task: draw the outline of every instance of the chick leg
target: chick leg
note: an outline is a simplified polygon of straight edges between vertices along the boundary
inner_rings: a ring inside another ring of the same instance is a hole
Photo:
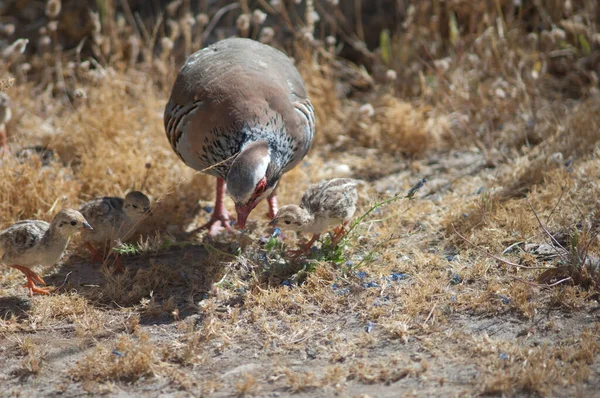
[[[346,234],[347,232],[345,228],[348,224],[348,222],[344,222],[344,223],[336,228],[332,237],[332,245],[336,245]]]
[[[7,153],[9,152],[8,144],[7,143],[6,128],[5,124],[0,124],[0,154],[4,152]]]
[[[120,261],[120,255],[116,253],[115,254],[115,266],[113,272],[113,274],[123,273],[124,271],[124,269]]]
[[[311,249],[314,242],[318,240],[320,236],[320,234],[313,234],[313,236],[306,244],[301,246],[299,249],[290,252],[288,253],[294,256],[299,256],[299,255],[308,253]]]
[[[215,236],[224,228],[231,232],[232,230],[229,221],[229,215],[224,205],[224,200],[226,192],[226,182],[221,178],[217,178],[216,194],[215,207],[212,215],[209,221],[203,225],[190,232],[191,235],[203,229],[209,229],[209,236]]]
[[[41,284],[46,285],[45,281],[34,272],[28,268],[23,266],[17,265],[12,265],[11,267],[16,269],[24,273],[27,279],[27,283],[21,286],[24,287],[28,287],[30,296],[33,296],[34,293],[42,294],[46,295],[50,293],[49,289],[43,288],[38,288],[35,283],[36,282]]]
[[[85,246],[90,252],[92,256],[91,262],[93,266],[96,262],[101,263],[103,262],[103,257],[99,252],[99,251],[94,248],[89,242],[85,242],[84,244]]]

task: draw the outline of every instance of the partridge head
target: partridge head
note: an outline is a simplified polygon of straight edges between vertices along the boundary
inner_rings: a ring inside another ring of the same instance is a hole
[[[123,208],[128,217],[134,219],[138,219],[146,215],[152,215],[150,208],[150,201],[148,197],[143,193],[139,191],[133,191],[128,193],[125,197]]]
[[[71,236],[75,233],[82,230],[94,230],[82,214],[78,211],[73,209],[64,209],[58,212],[50,224],[50,228],[55,230],[60,236]]]

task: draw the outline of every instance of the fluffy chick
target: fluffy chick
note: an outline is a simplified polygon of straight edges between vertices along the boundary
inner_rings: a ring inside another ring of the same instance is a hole
[[[103,254],[116,240],[125,241],[128,239],[136,232],[141,220],[146,214],[151,215],[150,208],[150,200],[146,195],[138,191],[132,191],[126,195],[124,199],[117,197],[99,197],[83,204],[79,210],[87,218],[94,229],[93,231],[85,231],[82,235],[86,246],[92,255],[92,263],[98,261],[102,261],[103,257],[93,245],[103,245]],[[116,271],[122,270],[118,256],[116,256],[117,265]]]
[[[11,120],[12,114],[10,106],[10,100],[8,96],[4,93],[0,93],[0,153],[3,151],[8,153],[8,148],[6,132],[6,124]]]
[[[51,223],[39,220],[27,220],[18,222],[6,229],[0,233],[0,258],[3,263],[24,273],[28,281],[23,287],[28,287],[30,295],[34,293],[45,294],[49,293],[48,289],[36,287],[35,282],[45,285],[45,281],[29,268],[36,265],[49,266],[59,261],[68,244],[71,235],[81,230],[92,230],[91,226],[79,211],[71,209],[64,209],[55,216]]]
[[[358,198],[357,186],[360,181],[348,178],[336,178],[311,185],[302,197],[300,205],[287,205],[280,208],[275,218],[269,224],[284,229],[301,232],[312,233],[314,237],[302,248],[302,252],[308,250],[321,234],[335,226],[337,226],[332,239],[334,243],[339,241],[345,232],[344,226],[348,224],[355,212]]]

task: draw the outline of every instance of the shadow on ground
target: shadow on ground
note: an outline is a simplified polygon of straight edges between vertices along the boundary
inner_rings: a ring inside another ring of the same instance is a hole
[[[182,247],[172,247],[165,251],[131,256],[121,256],[121,263],[125,271],[121,273],[113,273],[114,260],[111,256],[104,264],[92,266],[88,258],[72,255],[59,269],[56,273],[45,278],[48,285],[56,286],[56,294],[72,291],[89,300],[90,304],[100,309],[116,309],[136,311],[140,313],[140,324],[159,324],[172,322],[176,319],[183,319],[198,312],[197,303],[206,297],[212,285],[224,275],[227,260],[226,255],[207,250],[204,244],[189,244]]]

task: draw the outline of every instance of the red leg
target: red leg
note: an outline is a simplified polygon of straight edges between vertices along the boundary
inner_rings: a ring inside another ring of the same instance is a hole
[[[189,233],[192,234],[204,229],[209,229],[209,236],[215,236],[224,228],[231,232],[232,230],[229,221],[229,215],[224,206],[224,202],[226,191],[226,182],[221,178],[217,178],[216,197],[215,205],[213,213],[209,221],[205,224]]]
[[[301,246],[299,249],[289,252],[290,255],[296,256],[310,252],[311,249],[314,242],[318,240],[320,236],[320,234],[313,234],[313,236],[306,244]]]
[[[266,216],[270,219],[273,219],[276,215],[278,211],[278,207],[277,194],[275,190],[268,196],[267,200],[269,207],[269,211]]]
[[[5,124],[0,124],[0,153],[7,152],[8,154],[9,150],[7,142],[6,129]]]
[[[336,228],[332,237],[332,245],[336,245],[346,234],[347,232],[345,228],[348,224],[348,222],[344,222],[344,223]]]
[[[104,256],[100,255],[99,251],[94,248],[89,242],[85,242],[84,244],[86,248],[91,252],[92,257],[91,261],[93,266],[96,262],[102,263],[103,261],[103,257]]]
[[[120,258],[119,254],[115,253],[115,266],[113,272],[113,274],[123,273],[124,271],[124,269],[122,265],[121,266]]]
[[[51,292],[47,289],[43,288],[38,288],[35,283],[36,282],[41,284],[46,285],[43,279],[34,272],[28,268],[18,265],[13,265],[10,267],[17,269],[25,274],[27,279],[27,283],[21,286],[28,288],[30,296],[33,296],[34,293],[43,294],[47,295]]]

